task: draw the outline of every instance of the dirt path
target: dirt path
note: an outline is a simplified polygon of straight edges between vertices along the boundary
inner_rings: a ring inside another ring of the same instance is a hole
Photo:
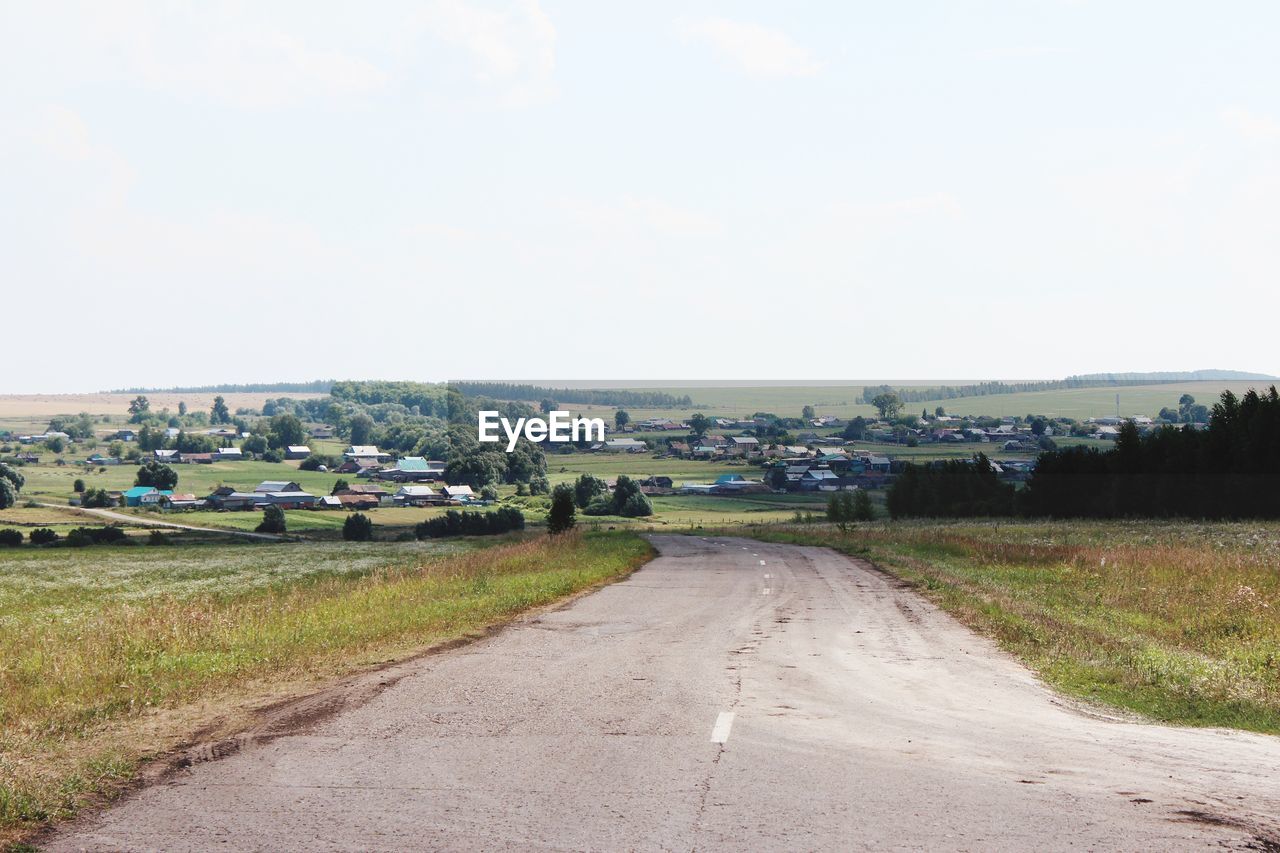
[[[283,541],[281,535],[221,528],[200,527],[116,512],[107,509],[60,506],[53,504],[41,503],[42,507],[75,513],[91,515],[113,521],[140,526],[164,528],[237,536],[266,541]]]
[[[1280,739],[1230,731],[1183,729],[1132,722],[1077,709],[1048,690],[1026,669],[875,569],[826,550],[723,539],[652,536],[663,555],[627,580],[463,648],[414,661],[304,709],[293,725],[262,738],[194,751],[191,766],[46,840],[47,849],[570,849],[787,850],[801,849],[1044,850],[1280,849]]]

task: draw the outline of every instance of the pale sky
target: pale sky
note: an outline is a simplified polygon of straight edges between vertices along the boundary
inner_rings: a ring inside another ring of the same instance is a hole
[[[1280,374],[1275,328],[1280,286],[1280,4],[1045,0],[915,2],[605,2],[430,0],[402,4],[0,2],[0,293],[4,316],[0,393],[90,391],[123,386],[341,378],[838,378],[1057,377],[1082,372],[1227,368]]]

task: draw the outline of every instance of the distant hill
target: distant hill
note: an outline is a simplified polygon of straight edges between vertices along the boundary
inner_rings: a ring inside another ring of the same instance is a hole
[[[1137,381],[1160,382],[1219,381],[1266,381],[1278,379],[1276,376],[1240,371],[1208,369],[1204,370],[1177,372],[1142,372],[1085,374],[1067,377],[1068,381],[1072,380],[1100,382],[1133,382]]]

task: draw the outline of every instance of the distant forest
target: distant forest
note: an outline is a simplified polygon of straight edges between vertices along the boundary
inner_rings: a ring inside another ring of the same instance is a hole
[[[860,402],[870,404],[877,395],[888,393],[895,394],[902,403],[914,403],[970,397],[1083,388],[1116,387],[1198,381],[1269,381],[1275,378],[1262,374],[1225,370],[1201,370],[1185,372],[1119,373],[1076,375],[1060,380],[1013,382],[993,381],[961,385],[917,386],[895,387],[888,385],[868,386],[864,388]]]
[[[643,408],[691,408],[693,404],[689,395],[678,396],[657,391],[614,389],[556,388],[497,382],[453,382],[446,384],[375,380],[329,380],[305,382],[231,384],[161,388],[134,387],[103,392],[117,394],[197,393],[300,393],[331,394],[337,399],[372,405],[394,403],[409,407],[418,406],[425,415],[433,411],[444,414],[447,391],[454,391],[466,398],[485,397],[500,400],[539,402],[545,400],[578,405],[625,406]]]
[[[498,399],[537,402],[543,400],[582,405],[621,406],[631,406],[641,408],[690,408],[693,404],[689,395],[677,396],[663,392],[629,389],[553,388],[522,384],[487,382],[450,382],[449,387],[468,397],[482,396]]]
[[[253,393],[276,392],[311,393],[325,394],[330,392],[335,380],[315,380],[307,382],[285,382],[269,383],[225,384],[201,386],[181,386],[166,388],[155,388],[137,387],[107,391],[101,393],[123,394],[192,393]]]

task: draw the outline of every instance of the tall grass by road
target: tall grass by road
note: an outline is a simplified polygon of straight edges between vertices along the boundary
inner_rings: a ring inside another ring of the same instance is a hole
[[[650,557],[649,545],[634,535],[619,533],[532,537],[491,546],[343,543],[154,549],[48,549],[6,554],[0,565],[0,846],[41,822],[69,814],[88,799],[116,787],[149,755],[177,743],[210,718],[244,703],[311,687],[325,679],[478,631],[531,608],[621,576]]]
[[[1144,522],[959,523],[875,523],[843,533],[827,526],[753,527],[751,535],[770,541],[827,546],[869,559],[910,583],[968,625],[992,637],[1040,673],[1047,682],[1069,695],[1118,706],[1170,723],[1232,727],[1280,735],[1280,525],[1269,523]]]

